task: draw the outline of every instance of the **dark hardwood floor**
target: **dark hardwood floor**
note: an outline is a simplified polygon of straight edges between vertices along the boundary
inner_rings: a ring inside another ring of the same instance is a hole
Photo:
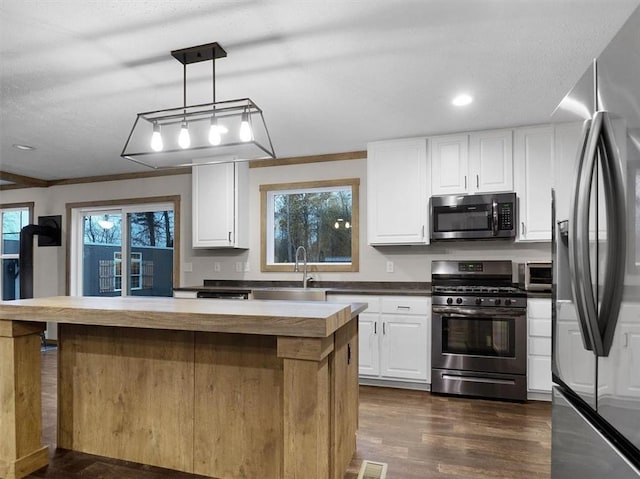
[[[361,386],[360,391],[360,419],[356,454],[344,479],[356,479],[362,461],[366,459],[388,463],[388,479],[544,479],[550,477],[551,417],[550,403],[532,402],[525,404],[438,396],[423,392]],[[69,451],[55,449],[56,394],[56,350],[43,352],[43,441],[50,446],[50,465],[27,477],[33,479],[193,479],[199,476]]]

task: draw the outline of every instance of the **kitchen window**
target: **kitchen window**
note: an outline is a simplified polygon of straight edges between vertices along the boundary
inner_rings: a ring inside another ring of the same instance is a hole
[[[67,205],[71,226],[70,269],[71,273],[69,289],[72,295],[95,296],[172,296],[178,263],[177,254],[179,250],[175,232],[179,230],[179,197],[160,198],[173,201],[146,202],[142,200],[130,200],[121,202],[85,203]]]
[[[2,269],[2,273],[0,277],[1,300],[11,300],[20,298],[20,279],[19,248],[20,232],[23,227],[30,224],[30,220],[33,216],[34,203],[25,203],[21,204],[0,204],[0,261]]]
[[[359,211],[359,179],[351,179],[279,184],[261,185],[261,271],[292,271],[297,248],[301,246],[305,247],[310,271],[358,271]]]

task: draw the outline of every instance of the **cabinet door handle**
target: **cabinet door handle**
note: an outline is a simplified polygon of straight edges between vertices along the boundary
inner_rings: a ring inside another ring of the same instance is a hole
[[[228,236],[228,242],[231,243],[231,237],[232,233],[233,232],[229,231]]]
[[[377,322],[374,322],[374,335],[377,335]]]
[[[526,234],[526,230],[525,223],[523,222],[521,222],[521,234],[524,235]]]
[[[623,337],[624,339],[623,343],[623,347],[626,348],[628,347],[628,333],[624,333]]]
[[[349,342],[347,345],[347,364],[350,364],[351,362],[351,345]]]
[[[476,188],[479,189],[479,175],[476,175]]]
[[[383,335],[386,335],[386,325],[383,321]]]
[[[464,188],[466,191],[467,187],[467,177],[465,174],[464,179]]]

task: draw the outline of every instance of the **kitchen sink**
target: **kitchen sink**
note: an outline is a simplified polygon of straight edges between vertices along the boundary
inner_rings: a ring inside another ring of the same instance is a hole
[[[310,301],[326,301],[327,289],[315,288],[283,287],[277,287],[275,288],[260,288],[252,290],[253,299],[268,300]]]

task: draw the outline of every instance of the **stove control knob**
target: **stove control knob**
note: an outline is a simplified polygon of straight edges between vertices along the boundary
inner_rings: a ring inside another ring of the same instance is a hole
[[[499,299],[495,299],[494,303],[496,306],[501,304],[501,300]]]
[[[446,301],[449,305],[453,303],[453,299],[449,297]]]
[[[475,300],[475,304],[477,305],[481,305],[482,303],[482,299],[480,298],[476,298]]]
[[[505,306],[507,306],[511,305],[511,300],[509,299],[505,299],[505,303],[504,301]]]
[[[456,301],[457,304],[461,304],[463,302],[462,298],[457,298]]]

